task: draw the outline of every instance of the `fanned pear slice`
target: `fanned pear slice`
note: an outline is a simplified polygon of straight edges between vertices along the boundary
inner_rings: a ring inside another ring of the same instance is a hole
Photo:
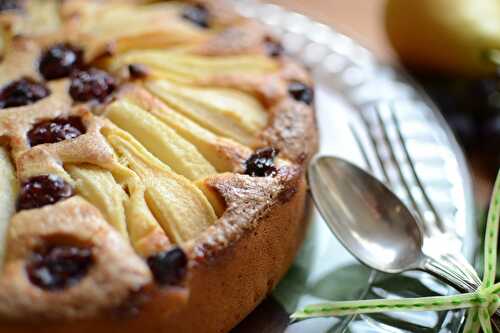
[[[10,160],[8,151],[4,148],[0,146],[0,271],[3,265],[5,253],[5,240],[10,220],[15,211],[15,201],[18,185],[16,180],[15,171]]]
[[[0,27],[0,57],[3,58],[4,58],[6,50],[8,49],[9,39],[9,34],[7,29],[1,26]]]
[[[234,89],[222,88],[207,88],[195,87],[187,85],[175,84],[166,80],[148,81],[147,86],[156,91],[162,91],[183,99],[198,103],[222,118],[227,118],[249,132],[256,133],[260,131],[267,125],[268,119],[267,112],[256,98],[250,95]]]
[[[217,216],[220,217],[222,216],[227,207],[226,206],[225,201],[221,195],[213,188],[208,185],[207,184],[205,179],[196,182],[196,186],[203,192],[211,204]]]
[[[75,186],[78,193],[91,203],[98,208],[110,225],[111,225],[124,237],[128,240],[128,235],[124,204],[128,200],[128,196],[123,189],[115,180],[110,172],[97,166],[87,165],[69,165],[66,168],[72,178],[76,180]]]
[[[129,194],[128,199],[125,203],[125,211],[128,231],[130,240],[134,248],[141,256],[146,257],[164,250],[170,247],[170,241],[162,228],[156,219],[152,214],[146,202],[145,195],[146,188],[136,173],[116,162],[110,169],[111,172],[115,177],[119,183],[126,186]]]
[[[120,100],[111,104],[106,111],[106,117],[119,127],[131,134],[154,155],[178,173],[193,181],[207,177],[216,173],[215,168],[198,152],[197,148],[175,132],[174,130],[143,109],[125,100]]]
[[[123,52],[133,49],[141,49],[151,47],[167,47],[204,40],[211,35],[206,31],[181,18],[182,4],[173,2],[167,3],[144,4],[139,6],[130,4],[113,2],[103,2],[98,3],[86,0],[81,0],[65,6],[64,9],[67,15],[77,14],[78,29],[87,37],[83,42],[90,44],[90,58],[97,55],[95,48],[99,44],[105,48],[112,44],[114,52]]]
[[[215,222],[217,218],[213,208],[200,190],[186,178],[173,172],[170,168],[157,159],[129,134],[117,128],[113,128],[103,133],[120,158],[127,163],[129,168],[137,174],[146,188],[145,195],[148,206],[171,240],[176,243],[181,243],[194,238]]]
[[[59,13],[59,1],[35,0],[26,1],[24,12],[25,14],[23,20],[19,20],[19,26],[16,27],[16,32],[25,35],[35,36],[39,35],[43,35],[56,32],[60,28],[61,24]]]
[[[174,109],[211,131],[222,136],[230,138],[247,145],[252,145],[259,132],[265,128],[268,122],[268,115],[260,103],[253,97],[240,91],[224,88],[201,88],[178,84],[174,84],[166,80],[154,80],[146,83],[146,87],[153,93]]]
[[[35,43],[25,40],[12,38],[11,33],[4,30],[4,39],[5,47],[3,56],[0,62],[0,88],[7,84],[24,76],[35,78],[38,76],[38,70],[35,65],[38,61],[40,49]],[[0,27],[0,33],[2,30]],[[28,49],[31,52],[27,52]]]
[[[129,89],[120,97],[129,102],[136,105],[150,113],[173,129],[185,139],[195,145],[198,150],[215,168],[219,172],[234,172],[234,162],[230,156],[231,154],[225,154],[223,150],[230,150],[236,154],[244,155],[248,153],[248,148],[230,139],[223,139],[212,132],[202,127],[195,122],[178,112],[169,107],[157,98],[153,97],[150,93],[134,85],[134,89]]]
[[[205,56],[190,54],[189,51],[180,52],[179,50],[161,50],[133,50],[115,58],[111,64],[111,69],[116,70],[131,63],[140,63],[149,67],[155,75],[155,76],[185,83],[193,83],[204,82],[213,77],[233,75],[238,76],[242,75],[263,76],[278,70],[279,66],[276,62],[263,55],[239,55],[215,57]]]

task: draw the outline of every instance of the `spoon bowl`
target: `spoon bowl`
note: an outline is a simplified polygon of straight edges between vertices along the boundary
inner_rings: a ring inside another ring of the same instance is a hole
[[[358,167],[340,158],[321,156],[314,159],[309,167],[308,176],[313,198],[317,207],[328,225],[347,249],[363,263],[377,270],[388,273],[397,273],[414,268],[425,258],[422,252],[423,242],[423,232],[412,213],[392,191],[370,174]]]

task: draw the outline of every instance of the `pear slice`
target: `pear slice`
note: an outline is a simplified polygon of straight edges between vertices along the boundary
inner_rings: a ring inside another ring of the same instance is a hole
[[[222,136],[230,138],[239,142],[245,145],[252,145],[254,142],[259,132],[265,128],[268,122],[268,115],[262,106],[254,97],[239,91],[225,88],[202,88],[186,86],[187,85],[174,84],[166,80],[158,80],[154,81],[146,82],[146,88],[161,99],[170,106],[187,117],[213,132]]]
[[[126,220],[124,205],[129,198],[123,189],[115,180],[110,172],[97,166],[87,165],[67,165],[66,169],[75,181],[76,191],[88,201],[98,208],[110,225],[112,225],[124,238],[128,239],[127,225]]]
[[[6,50],[8,49],[9,40],[9,36],[8,31],[6,28],[0,26],[0,57],[3,58],[4,58]]]
[[[127,163],[129,168],[138,175],[145,187],[145,198],[149,208],[168,236],[170,240],[176,243],[181,243],[194,238],[215,222],[217,218],[213,208],[201,191],[186,178],[177,174],[147,151],[142,145],[129,134],[117,128],[110,128],[103,132],[108,141],[115,150],[120,158]]]
[[[24,76],[35,78],[39,78],[38,69],[34,67],[38,60],[40,50],[36,44],[22,39],[15,39],[11,36],[11,32],[7,32],[7,30],[3,30],[5,34],[4,39],[5,47],[4,52],[5,52],[0,63],[0,90],[5,85]],[[2,31],[0,27],[0,32]]]
[[[134,86],[133,89],[129,89],[122,94],[122,99],[136,105],[150,113],[176,131],[182,137],[193,144],[198,150],[215,168],[219,172],[234,172],[234,161],[222,152],[230,150],[235,152],[233,155],[241,151],[242,156],[248,148],[230,139],[223,139],[212,132],[200,126],[190,119],[175,111],[158,99],[154,97],[144,89]]]
[[[26,14],[23,20],[19,20],[20,27],[15,27],[20,30],[18,33],[29,36],[40,36],[55,32],[61,27],[61,22],[59,12],[59,5],[58,1],[34,0],[30,1],[27,1],[25,10]]]
[[[211,204],[214,209],[217,216],[217,217],[221,217],[226,209],[227,208],[226,203],[224,199],[214,188],[207,185],[205,178],[204,180],[200,180],[196,182],[196,186],[203,192]]]
[[[168,238],[156,219],[151,212],[145,200],[145,193],[146,189],[144,185],[137,175],[131,170],[117,163],[109,169],[119,183],[125,185],[129,194],[128,199],[125,203],[125,211],[127,224],[130,240],[137,253],[144,257],[157,253],[169,248],[170,242]]]
[[[143,109],[125,100],[119,100],[107,107],[106,113],[106,117],[119,127],[130,133],[143,145],[152,153],[163,162],[169,166],[176,172],[191,180],[201,179],[216,173],[215,169],[198,151],[196,147],[177,134],[174,130]]]
[[[9,157],[8,151],[4,148],[0,146],[0,225],[0,272],[3,265],[5,253],[5,240],[11,216],[15,213],[15,202],[17,195],[17,190],[18,186],[14,169]]]
[[[205,56],[190,54],[188,49],[183,51],[175,50],[166,50],[158,49],[154,50],[133,50],[115,58],[110,65],[111,69],[115,70],[132,63],[140,63],[148,66],[157,77],[169,79],[179,82],[190,83],[194,83],[205,82],[211,78],[221,76],[238,75],[264,76],[278,70],[279,66],[276,62],[263,55],[239,55],[215,57]]]
[[[181,18],[180,12],[182,5],[178,3],[161,3],[142,5],[120,4],[114,3],[86,4],[90,1],[80,1],[80,7],[74,7],[79,14],[78,29],[90,37],[83,42],[90,44],[90,58],[99,54],[91,46],[100,45],[104,48],[113,45],[113,51],[120,53],[129,50],[156,47],[171,47],[177,45],[203,41],[211,36],[211,32],[201,29]],[[71,7],[67,6],[66,11],[71,13]]]
[[[213,112],[229,119],[229,121],[236,123],[248,132],[255,133],[262,130],[267,125],[268,119],[267,112],[256,98],[250,95],[234,89],[222,88],[204,88],[194,87],[186,85],[174,84],[166,80],[147,82],[147,86],[158,90],[167,92],[182,99],[196,102]]]

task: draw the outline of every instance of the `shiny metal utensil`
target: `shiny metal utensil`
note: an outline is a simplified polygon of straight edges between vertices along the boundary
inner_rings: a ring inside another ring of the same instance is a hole
[[[376,167],[380,170],[379,177],[386,185],[393,189],[399,187],[402,191],[399,198],[403,197],[416,215],[417,221],[422,228],[424,237],[424,253],[449,268],[454,268],[454,273],[460,276],[470,287],[474,288],[482,282],[475,270],[465,258],[461,251],[461,241],[455,231],[447,226],[439,212],[439,209],[435,206],[418,174],[415,164],[408,148],[398,115],[404,114],[406,110],[398,108],[398,102],[381,102],[371,109],[362,110],[359,114],[362,123],[368,136],[368,146],[375,154],[377,163]],[[369,171],[374,173],[375,166],[370,162],[366,148],[361,142],[359,136],[354,127],[351,127],[351,131],[357,142]],[[393,170],[393,177],[389,176],[389,167]],[[406,166],[408,173],[402,169]],[[431,142],[428,147],[432,147]]]
[[[479,284],[472,280],[465,279],[458,263],[454,260],[450,260],[446,255],[435,257],[431,257],[424,253],[424,236],[422,228],[413,214],[398,197],[381,182],[373,176],[350,162],[336,157],[321,156],[315,158],[309,165],[308,174],[309,184],[314,202],[326,222],[340,241],[355,257],[368,266],[380,271],[388,273],[399,273],[410,270],[418,270],[427,272],[444,281],[458,290],[464,292],[475,291]]]

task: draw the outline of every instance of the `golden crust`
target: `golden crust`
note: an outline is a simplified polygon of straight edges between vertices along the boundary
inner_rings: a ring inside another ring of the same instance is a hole
[[[53,82],[49,87],[52,95],[32,105],[3,110],[0,114],[0,136],[8,139],[16,165],[18,178],[24,180],[34,175],[49,173],[55,174],[67,179],[70,179],[62,167],[64,163],[83,163],[87,162],[98,165],[108,165],[114,163],[114,156],[109,146],[105,141],[100,132],[103,123],[99,118],[95,117],[83,106],[71,107],[72,103],[67,93],[68,87],[67,80]],[[31,148],[26,134],[33,125],[40,121],[55,118],[65,118],[71,116],[80,116],[87,129],[86,133],[74,140],[51,144],[41,145]]]
[[[97,209],[77,196],[52,206],[32,211],[25,211],[15,215],[11,222],[7,247],[7,256],[0,282],[1,289],[0,298],[0,313],[9,319],[30,320],[44,318],[86,318],[98,315],[105,309],[119,306],[131,293],[136,292],[151,282],[151,274],[145,264],[108,224],[102,217]],[[34,249],[40,248],[55,235],[63,241],[69,240],[91,246],[93,250],[94,266],[84,281],[63,293],[52,293],[41,290],[30,282],[25,272],[25,262]],[[71,223],[67,223],[67,218],[71,216]]]
[[[232,88],[254,95],[269,112],[270,121],[257,137],[252,147],[246,147],[232,140],[215,135],[203,137],[203,143],[219,156],[212,163],[222,173],[200,181],[201,185],[224,203],[222,216],[194,239],[180,245],[189,258],[187,279],[180,286],[161,288],[153,283],[150,271],[142,258],[167,248],[172,245],[158,226],[133,246],[107,223],[95,207],[78,196],[47,207],[20,212],[14,216],[9,227],[7,257],[0,279],[0,316],[7,320],[0,323],[0,333],[45,332],[141,332],[227,332],[249,313],[274,287],[290,265],[304,234],[306,224],[303,218],[306,186],[303,168],[317,149],[318,140],[313,108],[290,97],[287,83],[295,80],[311,85],[311,79],[304,69],[285,57],[275,59],[278,68],[262,75],[208,75],[197,82],[197,86]],[[0,110],[0,137],[6,138],[11,151],[18,178],[21,182],[34,175],[53,173],[73,182],[64,165],[88,163],[110,171],[121,185],[131,190],[130,174],[123,174],[123,165],[108,142],[105,133],[116,127],[108,121],[91,113],[89,105],[74,105],[68,96],[68,80],[59,80],[50,84],[51,95],[30,106]],[[63,234],[93,245],[98,262],[87,277],[77,286],[60,293],[46,292],[31,285],[24,272],[24,266],[29,254],[44,238],[54,234]],[[197,41],[197,45],[189,50],[192,54],[211,57],[245,54],[264,55],[267,32],[260,25],[240,17],[222,0],[203,1],[215,15],[216,27],[214,33],[202,34],[191,27],[183,27],[181,38]],[[15,38],[11,41],[0,70],[2,85],[24,74],[40,80],[34,61],[44,47],[75,33],[87,14],[81,11],[86,0],[65,0],[60,14],[67,19],[56,34]],[[145,43],[157,46],[173,45],[180,40],[162,39],[166,26],[152,24],[153,29],[138,37],[116,36],[108,40],[91,33],[77,34],[68,39],[86,46],[88,60],[119,54],[142,38]],[[73,140],[30,147],[26,137],[27,132],[37,121],[67,116],[80,116],[88,132]],[[277,176],[260,178],[234,174],[244,172],[245,163],[254,148],[270,146],[280,149]],[[132,99],[148,112],[175,112],[146,89],[140,80],[122,86],[114,99]],[[0,16],[12,29],[19,16],[10,14]],[[106,6],[115,3],[144,3],[140,0],[106,1]],[[40,322],[35,327],[24,319]],[[125,74],[121,79],[125,81],[132,79]],[[97,4],[102,6],[103,2],[92,0]]]
[[[205,55],[229,55],[247,53],[264,53],[262,46],[262,42],[267,35],[267,31],[259,24],[255,22],[245,20],[238,24],[229,27],[200,45],[195,50],[194,52]]]
[[[310,107],[288,99],[275,106],[271,109],[272,119],[270,126],[263,131],[260,136],[261,140],[267,144],[279,148],[285,157],[300,164],[307,163],[311,156],[316,152],[318,145],[318,141],[315,116]]]

